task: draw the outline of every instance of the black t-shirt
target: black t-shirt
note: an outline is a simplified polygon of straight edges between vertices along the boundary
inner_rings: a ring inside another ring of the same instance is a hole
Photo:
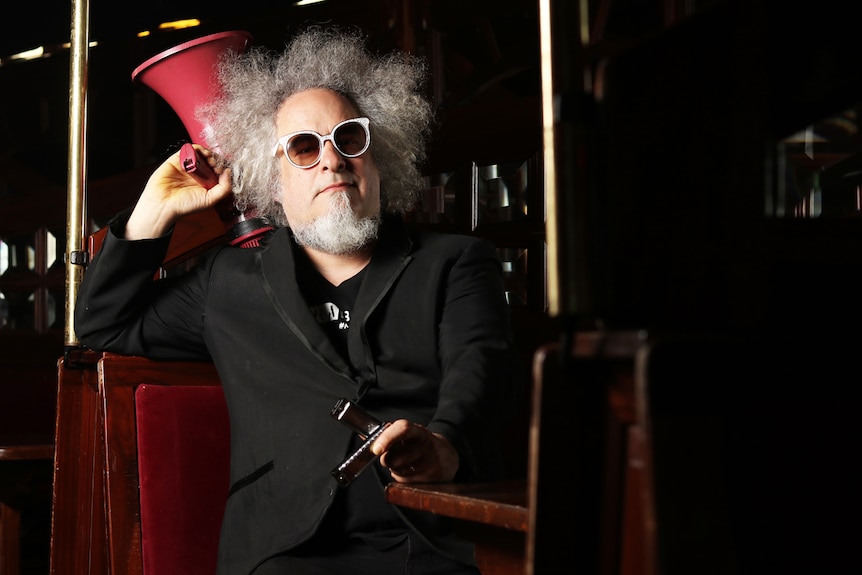
[[[351,538],[363,539],[376,548],[383,549],[401,542],[408,532],[408,528],[384,498],[383,485],[378,474],[386,474],[378,462],[367,469],[347,487],[340,487],[334,503],[318,532],[310,543],[311,548],[318,545],[331,546],[335,541]],[[320,274],[306,258],[300,257],[298,275],[300,279],[300,289],[310,310],[346,362],[350,364],[347,348],[347,337],[351,324],[353,307],[365,274],[364,269],[338,286],[334,286]],[[351,453],[362,444],[364,440],[355,435],[352,444]]]
[[[347,352],[347,336],[352,318],[352,309],[365,274],[365,269],[343,282],[339,286],[335,286],[323,277],[306,258],[300,258],[302,263],[298,275],[301,292],[311,312],[344,359],[349,362],[349,356]]]

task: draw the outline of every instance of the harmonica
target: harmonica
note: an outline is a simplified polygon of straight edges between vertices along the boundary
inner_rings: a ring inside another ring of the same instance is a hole
[[[348,486],[374,461],[375,456],[370,447],[374,441],[385,429],[386,425],[372,416],[354,402],[341,397],[331,411],[331,416],[366,439],[362,445],[335,468],[331,470],[331,474],[341,486]]]

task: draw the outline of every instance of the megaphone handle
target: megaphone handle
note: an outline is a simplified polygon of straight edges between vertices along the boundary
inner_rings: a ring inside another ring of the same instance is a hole
[[[259,218],[240,213],[233,204],[232,196],[229,196],[216,204],[215,209],[228,231],[228,238],[231,245],[242,247],[254,247],[259,245],[259,238],[273,228]],[[184,170],[189,173],[208,189],[218,184],[218,177],[205,158],[198,155],[197,151],[191,143],[186,143],[181,147],[180,158]]]
[[[208,189],[214,187],[218,182],[218,177],[207,161],[198,155],[197,151],[191,143],[186,143],[181,147],[180,154],[180,158],[183,169],[188,173],[192,174],[198,181]]]

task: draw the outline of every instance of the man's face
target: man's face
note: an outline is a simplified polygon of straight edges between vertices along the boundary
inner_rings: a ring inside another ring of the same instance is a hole
[[[354,158],[346,158],[335,149],[331,141],[325,141],[319,162],[310,168],[298,168],[289,162],[282,148],[278,151],[282,180],[281,201],[289,225],[294,228],[307,225],[334,210],[334,203],[349,198],[350,207],[357,218],[361,219],[378,216],[380,209],[380,189],[379,174],[370,151]],[[278,112],[276,120],[276,129],[278,136],[308,129],[322,135],[330,134],[334,126],[345,120],[356,118],[360,115],[350,102],[337,93],[324,89],[311,89],[294,95],[285,100]]]

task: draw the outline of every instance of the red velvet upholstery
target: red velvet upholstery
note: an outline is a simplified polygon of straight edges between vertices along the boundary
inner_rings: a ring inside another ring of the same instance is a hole
[[[135,393],[138,445],[142,555],[144,575],[212,575],[216,568],[217,546],[223,511],[229,488],[229,424],[223,391],[220,386],[170,386],[141,384]]]

